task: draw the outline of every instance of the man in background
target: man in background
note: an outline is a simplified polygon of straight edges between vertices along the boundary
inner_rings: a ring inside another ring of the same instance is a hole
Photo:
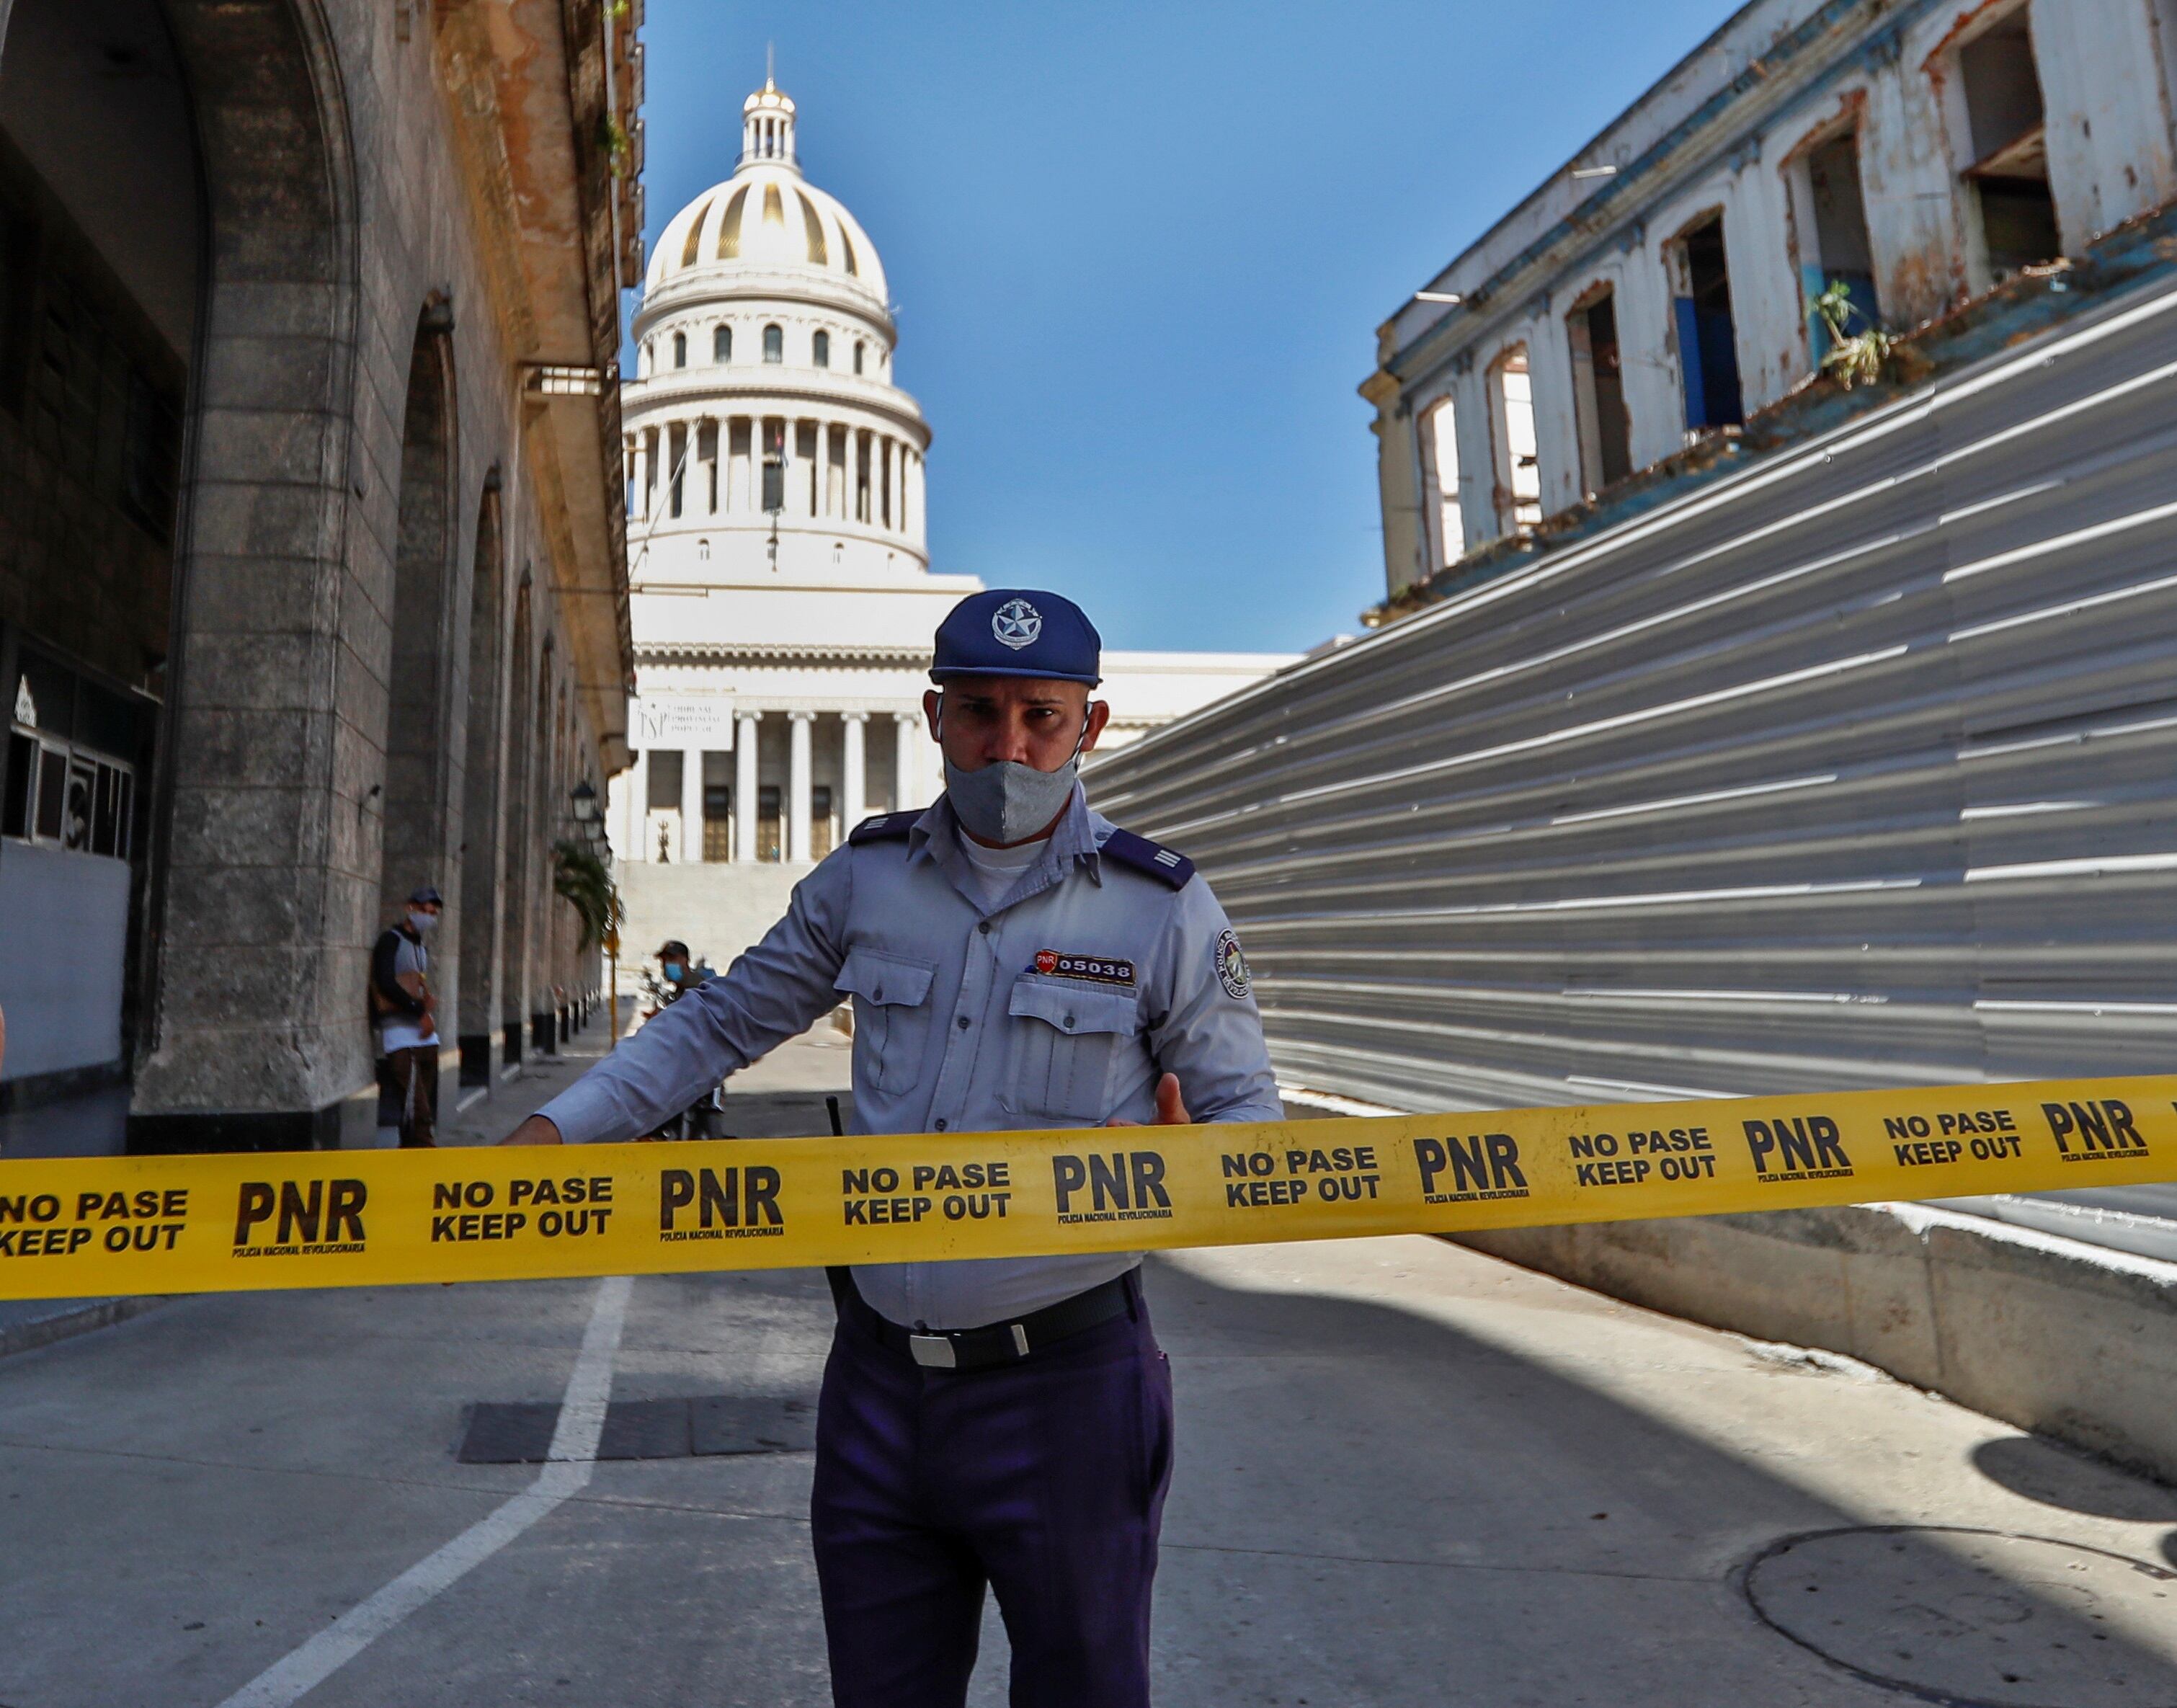
[[[437,888],[425,885],[409,897],[401,921],[383,931],[373,950],[369,987],[373,1008],[379,1018],[381,1047],[399,1102],[399,1143],[402,1148],[434,1148],[439,1043],[435,1024],[435,1001],[428,983],[428,941],[437,928],[444,904]]]

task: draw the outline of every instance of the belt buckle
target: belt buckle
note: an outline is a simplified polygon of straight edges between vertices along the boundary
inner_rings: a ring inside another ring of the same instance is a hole
[[[957,1351],[952,1340],[946,1335],[910,1333],[908,1338],[910,1354],[916,1364],[925,1367],[955,1368],[958,1365]]]

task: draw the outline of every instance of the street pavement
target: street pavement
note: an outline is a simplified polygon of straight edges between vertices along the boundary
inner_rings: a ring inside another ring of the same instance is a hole
[[[1152,1259],[1148,1288],[1179,1394],[1179,1458],[1165,1526],[1155,1644],[1159,1700],[1174,1707],[1473,1704],[1492,1708],[1735,1708],[1905,1700],[1814,1651],[1969,1702],[2118,1708],[2177,1704],[2177,1495],[1836,1359],[1766,1346],[1645,1312],[1435,1240],[1415,1237],[1180,1253]],[[0,1363],[0,1704],[6,1707],[497,1708],[499,1705],[796,1707],[829,1700],[806,1520],[808,1453],[537,1465],[461,1465],[455,1457],[468,1408],[480,1402],[724,1396],[814,1400],[831,1318],[821,1275],[786,1273],[194,1297]],[[825,1132],[822,1092],[845,1089],[847,1042],[820,1030],[733,1084],[728,1128],[749,1135]],[[582,1046],[447,1122],[449,1142],[488,1143],[588,1061]],[[1005,1701],[1004,1634],[993,1613],[971,1701]],[[1835,1539],[1756,1561],[1780,1542],[1823,1531]]]

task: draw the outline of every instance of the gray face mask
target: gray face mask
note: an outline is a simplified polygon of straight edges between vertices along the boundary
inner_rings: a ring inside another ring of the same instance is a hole
[[[1086,717],[1072,756],[1056,771],[1044,772],[1021,762],[999,760],[972,772],[958,768],[947,757],[943,762],[947,798],[959,822],[973,837],[987,843],[1007,846],[1032,838],[1053,822],[1067,802],[1078,778],[1080,743],[1087,738],[1088,721]],[[941,698],[939,729],[941,736],[942,703]]]
[[[1078,777],[1078,758],[1071,758],[1056,772],[1043,772],[1018,761],[997,761],[974,771],[961,770],[947,759],[944,765],[947,798],[959,822],[978,840],[1002,845],[1023,842],[1045,829],[1065,807]]]

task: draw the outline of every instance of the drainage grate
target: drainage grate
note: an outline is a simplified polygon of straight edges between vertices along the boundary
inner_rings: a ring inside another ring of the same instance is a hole
[[[805,1452],[814,1449],[814,1403],[799,1398],[750,1398],[715,1395],[675,1399],[616,1401],[608,1405],[595,1457],[602,1461]],[[561,1408],[555,1403],[479,1403],[471,1408],[457,1454],[459,1462],[472,1464],[540,1463],[547,1458]]]

